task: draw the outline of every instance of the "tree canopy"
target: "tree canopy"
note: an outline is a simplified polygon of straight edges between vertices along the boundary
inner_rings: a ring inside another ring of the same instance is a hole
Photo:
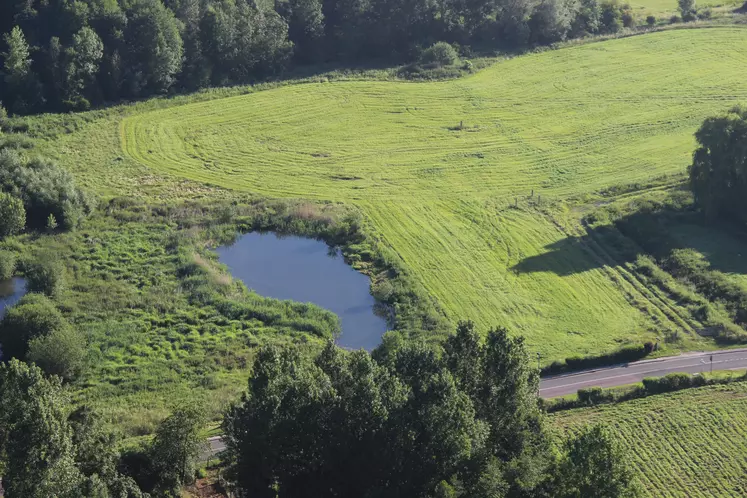
[[[743,222],[747,221],[747,166],[747,109],[735,108],[725,115],[706,119],[695,135],[699,146],[693,156],[693,161],[689,169],[690,184],[697,203],[709,217],[721,217]]]
[[[634,481],[617,446],[611,446],[606,432],[591,432],[558,447],[545,429],[537,398],[538,372],[529,365],[523,339],[511,337],[504,328],[491,331],[483,342],[471,323],[463,323],[442,348],[390,341],[372,356],[362,351],[346,352],[331,344],[314,357],[295,347],[265,346],[258,351],[248,391],[228,413],[223,425],[227,447],[226,458],[230,476],[242,492],[256,497],[349,496],[372,497],[437,497],[574,496],[577,490],[585,491],[600,483],[589,483],[588,471],[606,484],[595,497],[635,496]],[[608,475],[615,483],[606,483]]]
[[[103,103],[214,85],[245,83],[281,74],[285,69],[301,64],[332,62],[358,64],[374,61],[398,64],[416,61],[422,52],[437,42],[459,45],[468,54],[472,45],[512,48],[557,42],[565,38],[620,30],[623,7],[610,0],[603,5],[597,0],[407,0],[278,0],[262,2],[243,0],[7,0],[0,5],[0,69],[0,95],[12,113],[79,110]],[[452,54],[432,62],[456,60]]]

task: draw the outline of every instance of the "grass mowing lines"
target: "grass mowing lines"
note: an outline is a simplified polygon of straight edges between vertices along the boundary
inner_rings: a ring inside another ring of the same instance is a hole
[[[555,425],[565,430],[574,430],[587,423],[604,423],[610,426],[628,448],[629,454],[642,482],[652,497],[720,497],[743,496],[747,493],[747,391],[747,382],[737,382],[731,384],[693,389],[611,405],[571,410],[554,414],[551,418]]]
[[[103,148],[89,153],[102,161],[73,162],[73,169],[85,170],[86,179],[105,192],[123,186],[130,190],[150,174],[162,177],[161,184],[145,186],[144,195],[168,196],[177,179],[274,196],[341,201],[357,205],[371,221],[376,232],[402,257],[415,277],[434,296],[451,319],[472,318],[482,327],[505,324],[517,329],[548,358],[611,349],[620,342],[652,337],[660,323],[630,306],[631,300],[649,301],[631,285],[610,278],[609,272],[572,244],[562,242],[567,236],[541,212],[504,212],[514,199],[534,193],[557,203],[614,185],[636,183],[685,170],[694,145],[692,134],[704,118],[747,99],[747,87],[734,57],[742,61],[747,45],[747,30],[736,27],[663,32],[573,47],[510,59],[462,80],[418,84],[397,82],[357,81],[296,85],[245,95],[127,115],[59,139],[64,146],[58,157],[63,161],[99,144]],[[540,270],[521,273],[515,267],[521,260],[550,253]],[[112,126],[120,143],[112,149]]]

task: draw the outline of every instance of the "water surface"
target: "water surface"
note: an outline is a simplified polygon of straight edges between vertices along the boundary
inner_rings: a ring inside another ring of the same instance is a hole
[[[15,278],[13,279],[4,281],[0,281],[0,320],[4,315],[5,309],[14,305],[26,294],[26,284],[24,280],[20,278]]]
[[[379,345],[382,336],[387,329],[386,321],[374,312],[376,303],[369,290],[370,282],[368,277],[356,271],[345,263],[339,252],[331,250],[325,243],[307,238],[291,236],[278,237],[274,234],[251,233],[241,236],[233,245],[217,249],[220,261],[228,266],[233,276],[243,281],[246,286],[263,296],[300,302],[310,302],[334,312],[341,318],[342,333],[337,343],[344,348],[370,350]]]

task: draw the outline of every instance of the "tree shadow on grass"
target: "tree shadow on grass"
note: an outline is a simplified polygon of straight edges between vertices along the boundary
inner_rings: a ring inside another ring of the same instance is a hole
[[[510,269],[518,273],[529,273],[550,272],[560,276],[567,276],[583,273],[608,266],[616,266],[636,259],[640,251],[632,241],[628,240],[618,231],[609,227],[600,227],[587,230],[585,235],[578,237],[569,237],[555,242],[544,247],[544,252],[524,259]]]

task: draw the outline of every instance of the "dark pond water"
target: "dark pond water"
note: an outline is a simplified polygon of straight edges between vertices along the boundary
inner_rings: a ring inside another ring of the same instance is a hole
[[[218,248],[219,260],[228,266],[233,276],[243,281],[246,286],[263,296],[300,302],[310,302],[334,312],[341,318],[342,332],[337,344],[346,348],[371,350],[380,344],[382,336],[387,330],[386,321],[375,313],[375,301],[369,291],[370,282],[368,277],[359,273],[345,263],[341,255],[333,251],[323,242],[301,237],[279,237],[274,234],[251,233],[241,236],[232,246]]]
[[[6,281],[0,281],[0,320],[3,316],[6,308],[10,307],[17,303],[26,293],[26,284],[24,280],[19,278]]]
[[[0,320],[4,315],[6,308],[10,307],[17,303],[26,293],[26,284],[24,280],[19,278],[5,281],[0,281]],[[0,358],[2,358],[2,347],[0,344]]]

